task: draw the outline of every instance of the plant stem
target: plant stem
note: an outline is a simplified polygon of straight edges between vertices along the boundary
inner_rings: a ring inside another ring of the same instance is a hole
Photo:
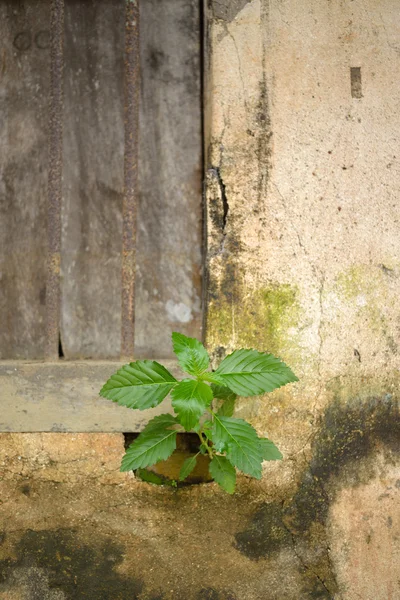
[[[213,458],[213,453],[211,448],[209,447],[207,439],[204,439],[202,433],[201,429],[198,433],[201,443],[206,449],[211,459]]]

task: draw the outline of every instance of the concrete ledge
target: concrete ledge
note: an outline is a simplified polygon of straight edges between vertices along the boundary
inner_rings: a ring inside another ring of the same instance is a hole
[[[132,410],[119,406],[108,400],[99,397],[99,391],[105,382],[124,363],[105,361],[84,361],[76,362],[62,361],[54,363],[15,361],[2,361],[0,365],[0,432],[131,432],[141,431],[150,419],[159,414],[171,411],[170,401],[166,400],[158,407],[143,411]],[[176,361],[162,360],[163,364],[176,375],[180,374]]]

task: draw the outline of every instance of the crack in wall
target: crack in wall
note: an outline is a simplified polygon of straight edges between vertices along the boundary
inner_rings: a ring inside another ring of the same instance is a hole
[[[223,180],[221,175],[220,168],[216,166],[215,170],[220,191],[221,198],[223,210],[222,225],[222,231],[223,235],[226,235],[226,231],[227,219],[229,211],[229,205],[226,193],[226,186]]]
[[[326,592],[330,594],[329,598],[333,598],[333,593],[324,580],[309,564],[307,564],[301,555],[298,551],[296,545],[296,541],[295,534],[288,528],[286,524],[282,521],[284,527],[290,536],[291,541],[294,554],[304,571],[311,574],[322,586]],[[329,555],[329,548],[327,548],[327,556],[329,564],[331,563]]]
[[[209,170],[209,172],[216,181],[218,189],[218,207],[212,219],[213,223],[221,237],[221,240],[218,251],[214,254],[222,254],[224,251],[226,235],[227,235],[227,225],[230,208],[226,192],[226,186],[222,177],[220,167],[213,166]]]

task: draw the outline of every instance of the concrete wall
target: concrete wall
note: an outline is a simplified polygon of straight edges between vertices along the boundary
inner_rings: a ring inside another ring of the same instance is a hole
[[[398,374],[400,252],[397,149],[400,133],[398,74],[400,65],[399,8],[395,0],[345,0],[341,2],[314,0],[213,0],[207,11],[205,106],[208,250],[207,342],[216,359],[238,346],[251,346],[274,352],[284,358],[300,378],[299,383],[265,397],[238,402],[237,415],[249,418],[261,434],[268,434],[285,454],[282,463],[264,463],[264,478],[259,482],[240,476],[236,495],[228,497],[212,483],[180,489],[155,488],[117,471],[124,445],[121,434],[3,434],[0,446],[1,491],[0,600],[77,598],[159,600],[306,600],[310,599],[365,600],[395,600],[400,597],[400,501]]]
[[[273,470],[277,509],[292,536],[275,551],[269,543],[257,558],[273,555],[279,562],[288,548],[294,549],[302,565],[322,583],[321,598],[400,598],[398,552],[393,515],[399,512],[399,465],[395,458],[400,436],[398,405],[400,254],[398,190],[400,181],[397,147],[400,135],[399,84],[393,73],[400,71],[399,6],[392,1],[256,1],[216,4],[212,26],[208,92],[209,128],[208,150],[209,268],[208,342],[220,356],[238,346],[253,346],[278,353],[293,367],[301,382],[253,402],[242,402],[237,413],[250,416],[257,429],[266,433],[282,447],[286,460]],[[302,597],[299,591],[284,591],[270,597]],[[266,468],[265,489],[271,492],[270,467]]]

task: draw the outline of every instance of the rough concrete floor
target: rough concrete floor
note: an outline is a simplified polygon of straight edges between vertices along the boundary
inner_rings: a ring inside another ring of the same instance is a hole
[[[121,600],[296,600],[319,598],[339,598],[345,600],[394,600],[399,597],[399,521],[400,472],[384,455],[377,454],[374,459],[375,477],[354,487],[325,488],[335,501],[330,507],[324,525],[319,514],[308,526],[300,504],[311,503],[311,497],[300,497],[298,491],[285,499],[278,483],[279,464],[268,463],[262,483],[239,477],[238,492],[233,497],[223,493],[212,483],[178,489],[154,487],[136,480],[133,475],[118,473],[118,467],[124,450],[122,434],[2,434],[0,448],[1,481],[0,600],[62,600],[66,599]]]

